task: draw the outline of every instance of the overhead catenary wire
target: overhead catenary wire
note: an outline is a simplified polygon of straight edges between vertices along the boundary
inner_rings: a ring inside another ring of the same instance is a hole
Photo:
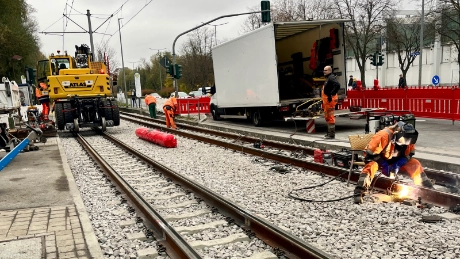
[[[143,6],[140,10],[125,23],[120,27],[120,29],[118,29],[112,34],[111,35],[107,40],[108,41],[121,29],[125,27],[123,26],[125,26],[134,18],[146,7],[154,0],[151,0]]]

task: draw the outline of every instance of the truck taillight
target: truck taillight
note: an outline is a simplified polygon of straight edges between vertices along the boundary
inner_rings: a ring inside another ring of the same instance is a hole
[[[104,91],[104,87],[103,86],[99,86],[100,88],[100,92],[103,92]]]
[[[54,94],[57,94],[58,92],[58,88],[53,88],[54,90]]]
[[[284,112],[289,111],[289,106],[282,106],[284,107],[280,107],[280,111]]]
[[[100,74],[104,74],[104,70],[102,68],[100,71]]]

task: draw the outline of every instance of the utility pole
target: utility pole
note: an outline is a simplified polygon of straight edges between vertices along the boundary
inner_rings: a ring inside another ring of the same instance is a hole
[[[224,25],[229,23],[227,21],[226,23],[216,24],[218,25],[209,24],[210,26],[214,26],[215,41],[215,45],[217,45],[217,29],[216,31],[217,26],[219,26]]]
[[[96,61],[97,60],[97,56],[95,52],[93,41],[93,33],[92,29],[90,15],[91,17],[90,10],[87,10],[87,14],[86,14],[88,18],[89,31],[88,32],[90,36],[91,52],[92,50],[94,60]]]
[[[158,58],[159,64],[159,70],[160,86],[160,91],[162,88],[162,82],[161,73],[162,75],[161,70],[161,59],[160,50],[166,50],[166,48],[158,49],[148,48],[151,50],[155,50],[159,51],[157,53],[159,60]],[[166,57],[165,55],[165,59],[166,61]]]
[[[161,70],[161,63],[160,65],[161,57],[160,52],[158,49],[159,64],[159,72],[160,86],[160,90],[162,90],[162,85]]]
[[[420,39],[420,46],[419,65],[419,71],[418,86],[421,86],[422,76],[422,65],[423,47],[423,42],[424,24],[424,0],[422,0],[422,5],[421,20]]]
[[[121,52],[122,61],[123,73],[124,86],[125,90],[125,95],[126,107],[128,107],[128,97],[127,92],[126,79],[125,72],[124,59],[123,55],[122,40],[121,34],[120,21],[123,18],[118,18],[119,36],[120,40]]]

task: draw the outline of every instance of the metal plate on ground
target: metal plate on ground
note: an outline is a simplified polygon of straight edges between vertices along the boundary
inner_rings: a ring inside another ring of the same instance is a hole
[[[0,242],[0,258],[5,259],[42,259],[42,246],[43,246],[41,238],[32,238],[30,239],[24,239],[16,240],[12,241]]]
[[[432,216],[422,216],[422,222],[430,223],[434,223],[442,221],[442,218],[440,216],[434,215],[430,215]]]

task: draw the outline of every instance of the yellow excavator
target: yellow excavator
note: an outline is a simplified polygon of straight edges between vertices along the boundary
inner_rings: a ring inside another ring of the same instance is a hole
[[[120,126],[120,119],[119,110],[116,99],[112,95],[112,91],[106,65],[102,62],[97,62],[93,61],[93,54],[85,43],[80,46],[76,45],[75,57],[68,55],[66,50],[62,56],[58,50],[57,55],[52,53],[47,60],[42,60],[38,62],[37,73],[37,86],[44,82],[47,86],[46,90],[51,100],[54,100],[54,107],[56,123],[59,130],[67,129],[76,132],[81,128],[86,127],[101,127],[104,132],[108,126]]]

